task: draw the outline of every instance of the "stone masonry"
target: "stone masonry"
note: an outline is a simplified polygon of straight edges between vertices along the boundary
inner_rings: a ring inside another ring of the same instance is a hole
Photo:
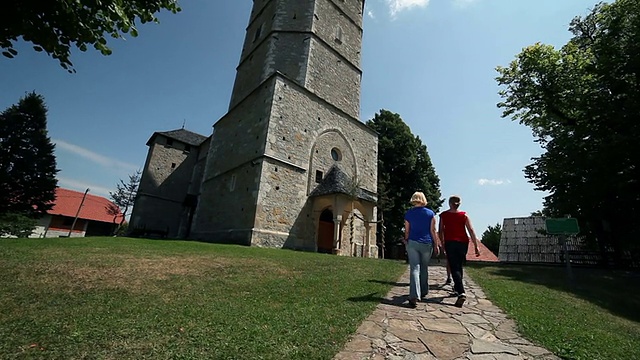
[[[316,251],[319,236],[332,236],[334,254],[374,256],[377,252],[375,245],[375,196],[377,189],[377,134],[359,120],[360,104],[362,26],[363,0],[256,0],[249,19],[228,112],[214,124],[212,134],[189,160],[180,159],[179,145],[167,150],[151,140],[141,193],[150,195],[138,197],[133,221],[139,226],[161,227],[171,225],[169,234],[209,241],[261,246],[293,248]],[[359,189],[351,194],[343,184],[336,193],[313,193],[326,175],[335,165],[349,178],[348,182]],[[161,179],[169,164],[183,164],[184,178],[165,185]],[[320,214],[329,210],[333,216],[333,230],[320,231]],[[353,194],[370,194],[362,198]]]

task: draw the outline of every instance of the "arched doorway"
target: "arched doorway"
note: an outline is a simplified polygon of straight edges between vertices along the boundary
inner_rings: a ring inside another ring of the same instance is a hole
[[[321,214],[319,221],[317,241],[317,251],[320,253],[324,253],[333,254],[333,243],[334,231],[333,212],[329,209],[324,209]]]

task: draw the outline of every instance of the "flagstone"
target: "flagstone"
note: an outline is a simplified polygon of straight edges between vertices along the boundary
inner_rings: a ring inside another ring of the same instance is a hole
[[[492,342],[480,339],[473,339],[471,346],[471,350],[473,354],[494,353],[506,353],[514,355],[519,355],[519,352],[517,348],[496,342]]]
[[[420,335],[419,339],[438,360],[453,360],[463,355],[469,348],[469,340],[467,335],[449,334],[431,331],[427,331],[426,334]]]
[[[435,331],[452,334],[466,334],[467,332],[460,322],[453,320],[446,319],[428,320],[422,320],[421,318],[420,322],[424,328],[428,330]]]

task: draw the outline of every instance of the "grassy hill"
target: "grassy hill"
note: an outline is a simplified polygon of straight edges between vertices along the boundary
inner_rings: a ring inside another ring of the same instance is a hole
[[[88,358],[95,359],[329,359],[338,352],[349,336],[375,307],[377,302],[360,300],[383,295],[406,268],[404,263],[371,259],[349,258],[302,252],[189,242],[116,238],[82,238],[78,239],[0,239],[0,357],[4,359],[21,358],[66,359]]]

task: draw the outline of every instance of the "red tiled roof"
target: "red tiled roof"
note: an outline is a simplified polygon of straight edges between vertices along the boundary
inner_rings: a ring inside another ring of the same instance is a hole
[[[55,192],[56,198],[53,208],[47,214],[75,217],[83,197],[85,193],[57,187]],[[78,218],[83,219],[96,221],[113,223],[114,219],[113,215],[108,214],[107,210],[107,206],[113,203],[109,200],[100,196],[92,195],[88,193],[80,211]],[[116,223],[120,221],[122,215],[119,214],[116,219]]]
[[[498,257],[494,254],[479,240],[478,245],[480,251],[480,255],[478,258],[475,254],[474,246],[473,245],[473,241],[469,243],[468,251],[466,257],[467,261],[471,261],[494,262],[499,262]]]

